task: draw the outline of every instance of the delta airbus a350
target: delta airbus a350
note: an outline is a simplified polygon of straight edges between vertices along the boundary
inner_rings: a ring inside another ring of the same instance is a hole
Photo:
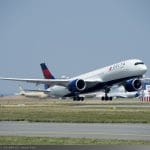
[[[110,87],[114,85],[114,84],[123,85],[127,92],[137,91],[142,88],[142,76],[146,73],[147,69],[147,67],[141,60],[137,59],[128,59],[130,60],[123,61],[106,67],[89,72],[72,78],[66,79],[59,79],[55,78],[47,79],[37,79],[17,78],[8,78],[0,77],[1,80],[5,80],[20,81],[39,84],[45,84],[50,86],[52,94],[61,97],[73,97],[74,100],[81,100],[85,99],[79,95],[82,94],[103,90],[105,91],[105,96],[101,99],[106,100],[111,100],[112,98],[113,97],[108,97],[108,94],[110,90]]]

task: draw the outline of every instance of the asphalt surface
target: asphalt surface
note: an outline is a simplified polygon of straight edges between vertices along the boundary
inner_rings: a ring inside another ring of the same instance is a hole
[[[129,105],[125,104],[121,104],[111,105],[107,105],[99,104],[101,105],[96,104],[98,105],[79,105],[75,107],[88,108],[92,108],[90,107],[95,108],[150,108],[150,105],[148,104],[141,105],[137,104],[131,104],[133,105],[127,104]]]
[[[28,136],[32,137],[36,136],[45,137],[60,137],[81,138],[88,138],[109,139],[116,139],[121,140],[119,139],[130,140],[150,140],[150,125],[148,124],[125,124],[115,123],[111,124],[101,123],[39,123],[19,122],[14,122],[10,121],[10,122],[5,121],[3,122],[4,121],[0,122],[0,136]]]

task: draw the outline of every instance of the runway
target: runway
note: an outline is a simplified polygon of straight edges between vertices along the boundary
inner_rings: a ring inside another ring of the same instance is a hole
[[[125,104],[121,104],[111,105],[112,104],[108,105],[106,105],[100,104],[102,105],[98,105],[94,104],[96,105],[79,105],[75,107],[86,108],[92,108],[90,107],[95,108],[150,108],[150,104],[141,104],[143,105],[135,104],[131,104],[133,105],[127,104],[129,105]]]
[[[122,140],[120,139],[129,140],[150,140],[150,125],[148,124],[127,124],[115,123],[111,124],[101,123],[39,123],[19,122],[10,122],[4,121],[0,122],[0,136],[17,136],[42,137],[60,137],[81,138],[87,138],[108,139],[115,139]]]

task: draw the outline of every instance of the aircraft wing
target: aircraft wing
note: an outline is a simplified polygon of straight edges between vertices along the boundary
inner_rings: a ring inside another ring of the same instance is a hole
[[[17,81],[25,82],[39,84],[50,84],[51,86],[54,85],[60,85],[65,86],[69,81],[65,79],[35,79],[21,78],[8,78],[0,77],[0,80],[4,80]]]
[[[64,87],[68,86],[69,83],[75,79],[35,79],[21,78],[8,78],[0,77],[0,80],[4,80],[17,81],[30,83],[34,83],[38,85],[39,84],[49,84],[51,86],[55,85],[66,86]],[[88,85],[95,85],[101,82],[101,79],[100,81],[98,80],[85,80],[85,83]]]

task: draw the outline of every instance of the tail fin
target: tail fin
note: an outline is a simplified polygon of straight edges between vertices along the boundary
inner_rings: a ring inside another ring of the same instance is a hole
[[[47,67],[45,63],[41,63],[40,66],[41,64],[41,70],[42,68],[43,75],[45,79],[55,79],[55,78],[52,74]]]
[[[44,78],[47,79],[55,79],[55,78],[52,74],[47,67],[45,63],[41,63],[40,65],[43,73]],[[49,85],[47,84],[44,85],[46,90],[47,89],[49,88]]]

